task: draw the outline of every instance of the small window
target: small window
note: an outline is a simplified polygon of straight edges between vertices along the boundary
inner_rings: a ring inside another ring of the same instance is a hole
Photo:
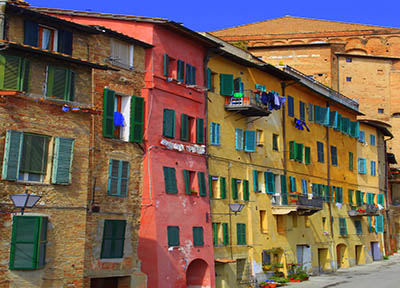
[[[323,163],[324,163],[324,144],[321,142],[317,142],[317,148],[318,162]]]
[[[128,195],[129,185],[129,170],[130,166],[129,162],[125,161],[110,159],[109,164],[109,168],[108,191],[108,195],[113,196],[120,196],[125,197]]]
[[[211,145],[216,145],[216,146],[220,145],[220,129],[221,125],[218,123],[211,122],[210,125],[210,139]]]
[[[205,185],[206,185],[204,172],[197,172],[197,178],[196,176],[196,172],[187,170],[183,170],[184,177],[185,189],[187,195],[198,195],[203,197],[206,196],[206,189]]]
[[[372,146],[376,146],[376,139],[375,135],[371,134],[370,135],[370,145]]]
[[[346,82],[351,82],[352,81],[352,77],[346,77]]]
[[[57,43],[56,38],[57,30],[56,30],[52,28],[40,25],[39,26],[39,48],[52,51],[57,51]]]
[[[264,134],[262,130],[256,130],[256,145],[259,146],[263,146],[264,142]]]
[[[70,101],[74,101],[75,91],[75,73],[68,69],[57,67],[52,66],[48,66],[47,69],[46,94],[46,98],[53,98],[59,100]]]
[[[276,134],[272,134],[272,149],[275,151],[279,151],[279,145],[278,147],[279,143],[278,145],[279,141],[279,136]]]
[[[180,245],[179,236],[179,227],[177,226],[169,226],[168,225],[167,230],[168,246],[171,247],[178,246]]]
[[[134,46],[125,42],[115,39],[111,39],[111,49],[110,62],[115,65],[128,69],[132,69],[134,68],[133,61],[134,50]]]
[[[101,254],[100,258],[104,259],[105,258],[123,258],[126,224],[126,220],[105,220],[104,223],[103,237],[102,241]]]
[[[204,246],[203,231],[203,227],[193,227],[193,246]]]
[[[362,224],[360,220],[354,220],[354,224],[356,232],[357,235],[361,235],[363,234],[362,231]]]
[[[338,166],[337,153],[337,148],[335,146],[331,146],[331,164],[334,166]]]
[[[352,62],[352,58],[348,58],[347,56],[346,61],[346,62],[351,63]]]
[[[384,113],[384,109],[380,108],[378,108],[378,112],[379,114],[383,114]]]
[[[246,224],[241,223],[237,223],[237,245],[246,245]]]
[[[343,236],[347,235],[347,231],[346,220],[345,218],[339,218],[339,233],[342,237]]]

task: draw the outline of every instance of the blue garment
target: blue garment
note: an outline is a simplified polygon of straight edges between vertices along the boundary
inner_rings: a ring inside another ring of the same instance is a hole
[[[119,112],[114,112],[114,126],[120,126],[124,127],[124,122],[125,120],[123,115]]]

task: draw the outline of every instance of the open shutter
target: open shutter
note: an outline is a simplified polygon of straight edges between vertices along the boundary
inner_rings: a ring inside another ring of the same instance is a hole
[[[168,109],[164,109],[163,116],[163,136],[171,138],[174,138],[175,136],[175,110]]]
[[[234,79],[232,74],[220,74],[220,94],[226,96],[233,96],[234,84],[233,85]]]
[[[118,188],[119,192],[119,196],[121,196],[125,197],[128,195],[129,187],[129,179],[130,163],[126,161],[120,161],[120,173],[119,186]]]
[[[210,199],[214,198],[213,189],[213,177],[209,175],[208,177],[209,195]]]
[[[296,153],[296,148],[295,150],[296,145],[295,141],[290,141],[289,144],[290,152],[289,156],[290,160],[295,160],[296,156],[295,157]]]
[[[207,196],[206,195],[206,185],[205,176],[204,172],[198,172],[198,179],[199,191],[199,195],[203,197]]]
[[[247,152],[255,152],[256,134],[256,132],[254,131],[250,131],[246,130],[245,133],[245,146],[244,151]]]
[[[212,89],[212,72],[210,68],[207,68],[207,87],[210,92]]]
[[[226,179],[224,177],[220,177],[220,191],[221,197],[219,198],[223,199],[226,199]]]
[[[24,20],[24,44],[27,45],[37,47],[38,45],[39,27],[38,23],[28,20]]]
[[[188,115],[184,114],[181,114],[181,133],[180,137],[182,141],[188,141],[189,139],[189,124]]]
[[[271,172],[265,172],[265,178],[266,188],[266,192],[269,194],[274,194],[275,192],[275,175]]]
[[[191,194],[190,179],[190,174],[188,170],[183,170],[184,175],[184,179],[185,187],[186,194],[190,195]]]
[[[215,145],[220,145],[220,124],[216,124],[215,135],[216,139],[215,143],[217,144]]]
[[[223,233],[223,244],[225,245],[229,245],[229,238],[228,223],[222,223]]]
[[[130,138],[130,142],[137,143],[142,143],[143,139],[143,135],[144,115],[144,98],[135,96],[132,96],[131,101],[130,133],[129,138]]]
[[[235,149],[238,150],[243,150],[243,130],[241,129],[236,128],[235,131]]]
[[[311,156],[311,154],[310,147],[305,147],[305,164],[307,164],[305,165],[310,164]]]
[[[232,178],[232,198],[233,200],[237,200],[238,198],[237,180],[236,178]]]
[[[213,245],[216,246],[217,246],[218,242],[218,236],[217,231],[218,233],[217,228],[217,223],[212,223],[213,231]]]
[[[258,177],[258,172],[257,170],[253,170],[253,188],[255,193],[260,192],[259,188]]]
[[[243,180],[243,200],[248,201],[249,201],[249,184],[248,180]]]
[[[290,178],[290,182],[291,190],[292,193],[297,192],[296,178],[292,176],[288,177]]]
[[[296,160],[300,162],[303,162],[303,149],[304,145],[299,143],[296,143],[296,150],[295,148],[296,154]]]
[[[22,90],[21,84],[23,75],[22,69],[23,64],[22,66],[23,58],[16,56],[4,55],[0,55],[0,88],[6,90]]]
[[[349,152],[349,170],[352,171],[353,171],[353,153],[351,152]]]
[[[162,74],[166,77],[168,77],[169,73],[169,58],[168,54],[164,54],[164,74]]]
[[[280,177],[281,183],[281,189],[282,201],[282,205],[288,205],[287,190],[287,186],[286,179],[285,175],[281,175]]]
[[[384,195],[382,194],[378,194],[377,197],[377,204],[379,204],[383,206],[384,206]]]
[[[58,52],[70,55],[72,55],[73,34],[69,31],[61,30],[59,28],[58,33]]]
[[[288,116],[289,116],[293,117],[294,115],[294,101],[293,97],[289,96],[287,97],[288,103]]]
[[[178,79],[176,79],[180,82],[184,82],[184,76],[185,62],[181,60],[177,60],[177,75]]]
[[[315,123],[321,124],[321,110],[320,112],[321,107],[317,105],[314,105],[314,115]]]
[[[103,136],[109,138],[113,138],[114,136],[114,115],[115,91],[105,88],[104,91],[103,113]]]
[[[338,115],[337,111],[332,111],[330,112],[329,123],[329,127],[332,128],[337,128],[337,121]]]
[[[303,121],[305,121],[305,103],[301,101],[299,102],[300,106],[299,104],[300,119]]]
[[[302,189],[303,194],[306,195],[308,194],[307,187],[307,181],[305,179],[301,179]]]
[[[201,118],[197,118],[196,121],[196,143],[199,144],[204,144],[204,120]]]
[[[191,81],[191,65],[187,64],[186,65],[186,75],[185,84],[192,84]]]
[[[67,185],[71,183],[72,173],[73,150],[74,144],[74,139],[57,137],[55,139],[55,143],[53,161],[52,180],[52,184],[60,184]]]
[[[308,113],[309,121],[312,122],[313,120],[313,104],[309,104],[308,107]]]
[[[17,180],[18,178],[20,166],[20,162],[22,151],[23,136],[23,132],[11,130],[7,130],[6,136],[4,156],[3,162],[2,179],[5,180]]]
[[[322,117],[321,121],[323,121],[320,123],[326,126],[329,126],[330,121],[329,117],[330,119],[330,108],[328,107],[321,107],[322,113]]]

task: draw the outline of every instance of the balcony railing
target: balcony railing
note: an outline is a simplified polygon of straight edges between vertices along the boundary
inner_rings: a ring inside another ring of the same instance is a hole
[[[315,209],[322,209],[323,207],[323,201],[322,197],[317,196],[313,196],[313,198],[311,199],[307,198],[309,197],[305,195],[299,195],[297,204],[298,206],[309,207]]]
[[[243,97],[226,96],[225,101],[225,109],[228,111],[235,111],[242,114],[246,116],[267,116],[271,113],[268,108],[268,106],[261,102],[261,95],[255,93],[251,90],[243,90]]]
[[[288,204],[273,203],[272,207],[272,211],[274,215],[282,215],[292,213],[296,213],[299,215],[311,215],[323,209],[323,201],[322,197],[318,196],[314,196],[311,198],[308,197],[308,195],[293,195],[295,196],[290,196],[288,200]]]
[[[357,209],[348,210],[348,214],[350,217],[365,216],[379,216],[380,214],[379,208],[377,207],[373,204],[367,204]]]

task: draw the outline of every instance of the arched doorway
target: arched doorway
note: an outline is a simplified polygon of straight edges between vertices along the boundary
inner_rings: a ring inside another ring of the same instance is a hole
[[[338,244],[336,248],[337,263],[337,267],[338,269],[341,268],[349,267],[348,263],[347,246],[344,244]]]
[[[200,259],[195,259],[190,263],[186,272],[186,280],[187,288],[196,287],[203,287],[201,288],[211,287],[211,285],[210,270],[208,265],[204,260]]]

